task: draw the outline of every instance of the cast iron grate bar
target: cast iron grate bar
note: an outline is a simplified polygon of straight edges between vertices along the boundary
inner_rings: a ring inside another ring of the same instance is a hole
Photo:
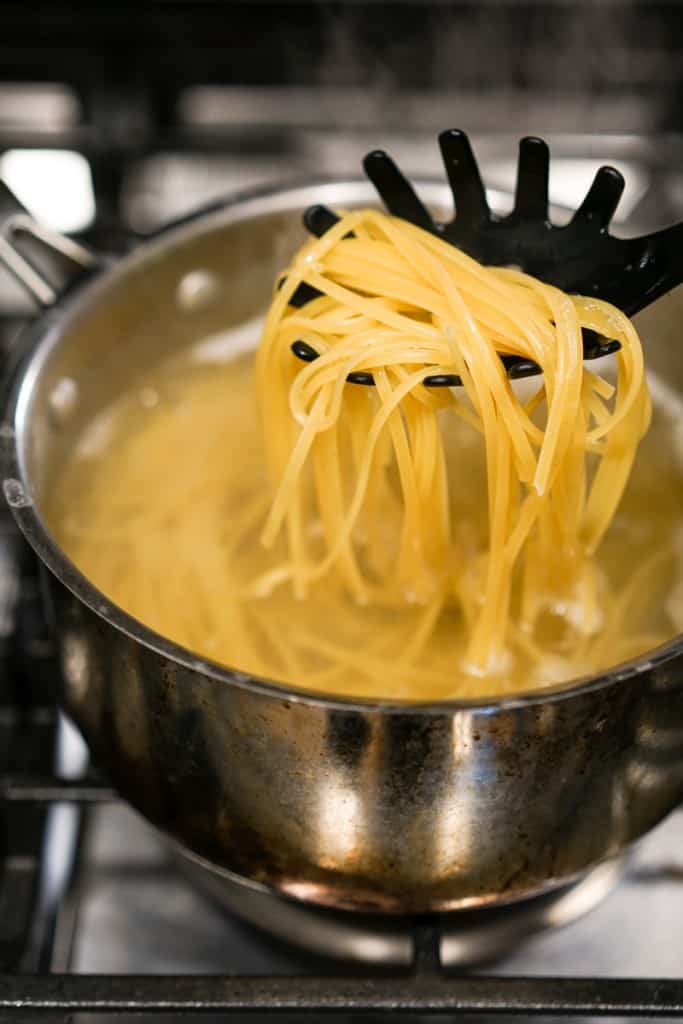
[[[28,803],[47,804],[59,802],[67,802],[84,804],[115,801],[119,799],[114,789],[107,785],[92,779],[62,780],[48,776],[22,776],[0,776],[0,801],[4,800],[13,803]]]
[[[0,975],[0,1011],[67,1013],[86,1012],[146,1013],[247,1012],[370,1013],[377,1012],[410,1013],[573,1015],[675,1017],[683,1014],[683,980],[508,978],[428,976],[398,977],[277,977],[69,975],[29,976]]]
[[[9,856],[0,862],[0,964],[5,969],[11,968],[22,954],[31,923],[38,869],[37,858],[26,856]]]

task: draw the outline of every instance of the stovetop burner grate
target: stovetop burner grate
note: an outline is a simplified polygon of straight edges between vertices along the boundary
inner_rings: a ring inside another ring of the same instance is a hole
[[[287,979],[270,977],[198,976],[172,977],[134,976],[31,976],[18,982],[0,975],[0,1011],[14,1010],[19,1015],[2,1020],[32,1021],[36,1012],[151,1014],[293,1012],[297,1013],[408,1014],[501,1014],[521,1016],[680,1017],[683,1013],[681,982],[673,981],[614,979],[603,982],[587,979],[450,978],[442,975],[420,972],[406,978],[368,978],[318,977]]]

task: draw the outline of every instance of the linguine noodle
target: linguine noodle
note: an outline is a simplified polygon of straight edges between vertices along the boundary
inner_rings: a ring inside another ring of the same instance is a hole
[[[359,605],[417,603],[432,610],[421,633],[422,642],[443,602],[457,602],[467,629],[461,667],[475,675],[501,674],[520,642],[529,651],[542,612],[550,610],[580,636],[595,634],[603,621],[593,557],[617,509],[651,413],[640,342],[628,318],[606,302],[567,294],[515,270],[484,266],[425,230],[375,211],[349,213],[319,240],[311,241],[298,252],[270,309],[257,358],[257,381],[270,471],[277,487],[260,540],[269,549],[281,533],[287,538],[287,558],[254,584],[260,594],[288,582],[299,599],[306,599],[313,582],[336,576]],[[442,423],[454,415],[478,431],[485,451],[488,524],[486,544],[480,551],[469,542],[472,523],[450,520],[450,493],[469,486],[457,473],[457,456],[447,470]],[[583,366],[582,328],[619,340],[615,386]],[[544,372],[531,389],[515,390],[507,378],[499,353],[533,359]],[[456,371],[463,389],[428,389],[423,378],[440,371]],[[321,353],[306,367],[293,358],[290,345],[300,338]],[[303,281],[321,293],[298,310],[288,302]],[[347,373],[372,370],[375,388],[346,385]],[[322,523],[322,547],[310,524]]]

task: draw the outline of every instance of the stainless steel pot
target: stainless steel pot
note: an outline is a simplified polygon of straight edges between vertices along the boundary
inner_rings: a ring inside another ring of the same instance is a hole
[[[679,639],[645,657],[575,685],[482,704],[464,701],[425,705],[328,699],[221,668],[168,641],[118,609],[80,574],[53,539],[44,517],[45,499],[85,424],[154,363],[201,338],[263,312],[276,274],[303,237],[300,212],[313,201],[349,206],[371,202],[370,186],[359,182],[314,184],[234,198],[173,227],[108,268],[74,244],[50,237],[6,205],[0,255],[47,308],[28,333],[0,434],[4,448],[4,492],[19,525],[44,566],[64,674],[63,702],[116,787],[140,812],[184,848],[216,868],[302,899],[340,908],[389,911],[445,910],[521,899],[570,881],[619,851],[663,818],[683,794],[683,645]],[[683,389],[682,348],[669,342],[680,328],[683,296],[673,292],[641,317],[649,363]],[[46,254],[53,263],[56,250],[75,275],[62,299],[33,269]],[[446,202],[442,187],[422,184],[423,196],[437,207]],[[19,256],[19,235],[34,248],[31,264]]]

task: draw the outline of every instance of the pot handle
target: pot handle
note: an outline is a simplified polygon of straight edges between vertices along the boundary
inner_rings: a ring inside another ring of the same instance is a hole
[[[0,261],[20,283],[40,307],[52,306],[61,294],[72,284],[100,268],[101,262],[97,256],[79,243],[39,225],[27,212],[4,182],[0,181]]]

